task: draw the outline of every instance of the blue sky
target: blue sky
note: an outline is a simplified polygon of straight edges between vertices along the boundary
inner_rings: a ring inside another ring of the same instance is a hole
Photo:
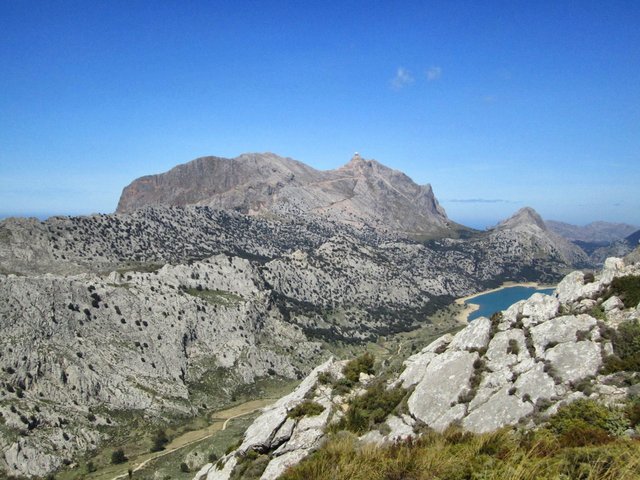
[[[122,188],[138,176],[165,171],[173,166],[203,155],[234,157],[242,153],[270,151],[302,161],[322,170],[345,164],[355,151],[409,174],[417,183],[429,183],[452,219],[477,227],[490,226],[523,206],[532,206],[546,218],[583,224],[596,219],[640,224],[640,1],[469,2],[281,1],[230,2],[164,1],[28,2],[0,1],[0,216],[113,212]]]

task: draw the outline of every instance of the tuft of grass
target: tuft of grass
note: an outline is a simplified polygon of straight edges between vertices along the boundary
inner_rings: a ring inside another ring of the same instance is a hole
[[[603,446],[577,447],[563,446],[557,437],[546,430],[528,432],[524,435],[505,429],[488,434],[476,435],[451,428],[442,433],[428,432],[418,439],[400,442],[380,447],[359,444],[355,435],[347,432],[340,432],[331,436],[323,447],[296,466],[290,468],[281,476],[280,480],[379,480],[388,479],[435,480],[485,479],[490,480],[535,480],[542,479],[629,480],[640,478],[640,444],[626,440],[615,440]]]
[[[341,418],[339,422],[331,427],[335,430],[346,430],[357,433],[364,433],[383,421],[400,403],[406,395],[406,390],[400,387],[386,390],[383,384],[378,383],[368,388],[363,395],[356,397],[349,402],[349,407],[345,415]]]
[[[306,416],[316,416],[323,412],[325,409],[323,406],[316,402],[309,400],[305,400],[296,406],[288,412],[287,417],[297,419]]]
[[[373,374],[374,372],[374,356],[370,353],[367,352],[348,362],[343,369],[343,373],[346,379],[356,384],[359,380],[360,373]]]

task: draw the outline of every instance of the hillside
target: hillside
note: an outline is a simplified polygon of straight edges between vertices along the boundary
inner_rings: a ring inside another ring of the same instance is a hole
[[[640,263],[627,264],[611,257],[597,277],[574,272],[562,279],[553,296],[536,294],[489,318],[479,318],[456,334],[443,336],[406,360],[402,371],[382,371],[375,377],[373,358],[364,356],[350,362],[329,360],[315,369],[295,391],[270,407],[248,428],[242,444],[215,464],[205,465],[193,479],[217,480],[251,478],[266,480],[280,478],[360,478],[362,456],[370,456],[375,468],[395,471],[398,478],[429,478],[433,468],[443,469],[442,478],[472,478],[493,473],[489,478],[537,478],[536,469],[545,467],[551,478],[574,478],[578,468],[590,478],[636,478],[640,473],[640,463],[626,458],[624,450],[638,454],[637,444],[627,444],[615,437],[636,437],[640,419],[633,411],[637,404],[640,369],[638,348],[640,308]],[[414,445],[428,456],[429,445],[444,448],[453,441],[457,434],[457,445],[468,445],[469,463],[460,466],[453,451],[448,451],[448,457],[429,457],[433,463],[419,467],[420,462],[394,463],[394,453],[404,446],[407,460]],[[604,444],[618,442],[620,450],[591,450],[592,457],[544,466],[544,458],[571,454],[569,448]],[[522,442],[525,437],[531,446],[543,441],[552,449],[532,454]],[[490,440],[496,449],[474,451]],[[531,471],[518,471],[518,463],[527,461]],[[524,433],[538,426],[540,433]],[[479,463],[473,455],[486,455]],[[502,428],[498,435],[488,434]],[[499,448],[511,449],[498,454]]]

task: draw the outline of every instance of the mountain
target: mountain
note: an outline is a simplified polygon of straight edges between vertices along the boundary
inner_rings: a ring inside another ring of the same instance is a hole
[[[638,227],[622,223],[614,223],[599,221],[590,223],[583,226],[578,226],[562,222],[551,220],[544,222],[551,231],[569,240],[592,243],[610,243],[622,239],[636,231]]]
[[[203,416],[266,382],[300,379],[333,351],[358,348],[387,336],[422,329],[435,336],[455,321],[433,314],[457,298],[511,281],[556,281],[566,269],[583,264],[585,257],[545,229],[535,210],[524,209],[492,230],[457,238],[438,237],[420,241],[403,229],[424,233],[448,222],[429,188],[416,185],[402,174],[357,157],[340,169],[322,173],[288,159],[246,155],[233,160],[202,159],[127,186],[125,200],[138,191],[143,206],[121,201],[123,213],[37,219],[13,218],[0,221],[0,386],[0,450],[0,466],[11,475],[43,476],[116,438],[138,434],[145,438],[150,427]],[[345,185],[353,185],[352,196],[344,197],[340,209],[332,202]],[[163,205],[163,196],[185,205]]]
[[[452,224],[437,201],[430,185],[417,185],[408,176],[372,160],[365,160],[357,154],[344,166],[334,170],[318,171],[298,161],[269,153],[259,154],[245,154],[235,158],[203,157],[176,167],[165,173],[142,177],[134,181],[124,189],[117,208],[117,213],[130,213],[145,206],[176,206],[199,205],[268,217],[289,218],[309,214],[358,227],[369,226],[384,231],[395,231],[411,235],[440,235],[451,230]]]
[[[622,257],[630,253],[640,245],[640,229],[622,239],[618,240],[606,245],[595,248],[591,254],[591,258],[594,263],[598,264],[604,261],[604,259],[610,256],[617,256]]]
[[[580,266],[588,266],[590,262],[588,257],[582,249],[549,229],[544,221],[536,211],[529,207],[524,207],[492,229],[496,234],[505,233],[512,237],[512,242],[521,244],[528,250],[536,253],[542,257],[556,257],[563,262],[569,265]]]
[[[502,438],[524,442],[523,453],[545,459],[545,473],[551,462],[552,452],[567,448],[571,464],[578,461],[578,447],[589,446],[589,461],[578,466],[583,473],[595,464],[596,445],[607,444],[603,451],[609,468],[614,461],[608,448],[615,436],[637,437],[636,431],[626,429],[634,420],[619,407],[628,398],[638,398],[638,387],[627,382],[638,374],[620,359],[639,354],[625,349],[638,338],[637,322],[640,317],[636,282],[635,301],[627,304],[632,291],[614,287],[616,278],[640,277],[640,264],[626,264],[620,259],[610,258],[596,277],[573,271],[560,282],[552,296],[536,294],[489,318],[481,317],[456,333],[442,336],[403,362],[404,369],[382,371],[375,377],[371,359],[365,356],[349,362],[330,359],[314,369],[295,391],[267,408],[247,430],[239,446],[215,463],[205,464],[194,479],[219,480],[250,478],[273,480],[306,458],[326,467],[305,470],[313,476],[291,474],[285,478],[325,478],[329,470],[333,478],[350,478],[356,466],[339,455],[346,442],[352,443],[354,452],[367,451],[373,456],[391,450],[393,478],[421,478],[434,474],[435,463],[427,462],[416,468],[408,459],[409,450],[420,443],[420,436],[442,457],[445,441],[456,445],[449,455],[461,454],[461,445],[468,441],[473,445],[472,458],[483,456],[463,477],[476,478],[476,474],[501,471],[495,478],[508,478],[525,468],[522,456],[515,455],[515,470],[497,470],[508,450],[495,448]],[[514,431],[484,437],[471,435],[492,432],[508,425]],[[441,459],[442,464],[455,465],[457,457]],[[615,460],[628,468],[627,456]],[[638,464],[632,473],[624,478],[637,478]],[[616,331],[616,327],[628,337],[625,343]],[[542,428],[553,421],[556,430]],[[445,432],[439,444],[436,432]],[[575,411],[566,409],[579,400]],[[542,444],[550,446],[542,453]],[[370,451],[376,445],[379,453]],[[514,449],[514,443],[504,442]]]
[[[148,206],[126,214],[3,220],[0,224],[0,320],[1,383],[6,387],[1,405],[0,445],[5,452],[4,469],[13,474],[42,476],[129,428],[131,415],[151,424],[198,416],[227,403],[258,380],[300,378],[335,348],[359,344],[420,327],[439,332],[428,317],[453,299],[512,280],[554,281],[571,264],[534,222],[514,221],[467,239],[446,238],[422,243],[372,229],[359,228],[313,215],[284,221],[197,206],[174,207]]]

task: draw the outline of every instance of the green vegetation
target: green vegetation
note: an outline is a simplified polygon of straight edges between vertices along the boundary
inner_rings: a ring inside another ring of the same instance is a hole
[[[230,292],[221,290],[209,290],[201,288],[188,288],[184,290],[187,294],[201,298],[211,304],[227,306],[237,304],[243,300],[241,297]]]
[[[374,357],[371,353],[367,352],[362,355],[348,362],[343,369],[343,373],[348,381],[355,383],[359,381],[360,373],[373,374],[374,372]]]
[[[150,450],[152,452],[158,452],[164,450],[166,445],[170,441],[166,434],[165,430],[161,429],[158,431],[153,439],[153,444]]]
[[[238,459],[238,463],[231,475],[230,480],[258,480],[266,468],[270,460],[268,455],[263,455],[253,450],[251,450]]]
[[[126,457],[124,452],[122,449],[118,449],[114,451],[113,450],[111,457],[111,463],[114,464],[121,464],[126,462],[127,461],[127,457]]]
[[[562,444],[559,437],[545,429],[527,432],[522,434],[505,429],[488,434],[478,435],[463,432],[456,428],[451,428],[442,433],[426,432],[418,440],[401,442],[381,447],[359,445],[355,435],[345,432],[332,435],[327,443],[318,451],[284,474],[280,480],[375,480],[398,479],[425,480],[455,480],[472,479],[495,480],[540,480],[544,479],[625,480],[637,479],[640,475],[640,444],[630,440],[612,439],[607,445],[584,447],[569,447]]]
[[[640,276],[626,276],[614,278],[610,286],[610,296],[613,295],[617,296],[623,301],[625,308],[635,308],[640,302]]]
[[[398,387],[387,390],[381,382],[369,387],[363,395],[356,397],[349,402],[349,407],[344,417],[342,417],[338,423],[333,426],[333,430],[347,430],[356,433],[364,433],[370,430],[383,421],[400,403],[407,393],[405,389]]]
[[[561,407],[556,414],[549,419],[547,428],[559,437],[562,445],[568,447],[578,447],[590,445],[598,445],[611,442],[615,437],[621,436],[629,426],[629,422],[623,411],[608,408],[603,405],[591,400],[579,400],[568,405]]]
[[[619,325],[618,329],[610,332],[614,353],[614,355],[606,358],[604,363],[603,372],[608,374],[620,371],[640,371],[640,324],[637,320],[625,322]]]
[[[131,262],[127,264],[116,270],[119,274],[124,274],[128,272],[153,273],[161,269],[164,265],[164,264],[148,262]]]
[[[323,412],[325,409],[323,406],[316,402],[310,400],[306,400],[301,403],[297,405],[291,410],[288,413],[288,417],[296,419],[306,416],[316,416]]]

